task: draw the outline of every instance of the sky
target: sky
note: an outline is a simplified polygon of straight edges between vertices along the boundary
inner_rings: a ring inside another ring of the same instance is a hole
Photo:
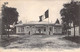
[[[17,8],[17,10],[19,14],[18,20],[20,21],[20,20],[24,23],[31,21],[39,21],[39,17],[40,15],[44,15],[45,12],[48,8],[49,12],[49,22],[53,22],[54,23],[58,18],[61,22],[61,18],[60,11],[63,7],[63,4],[68,3],[72,0],[0,0],[0,8],[1,8],[2,4],[4,4],[4,2],[8,2],[7,6]],[[48,21],[48,18],[44,20],[44,21]],[[1,9],[0,9],[0,10],[1,10]]]

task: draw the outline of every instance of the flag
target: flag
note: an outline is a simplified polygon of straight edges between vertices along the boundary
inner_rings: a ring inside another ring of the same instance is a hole
[[[39,22],[43,21],[42,20],[43,15],[39,16]]]
[[[49,17],[49,11],[48,9],[45,13],[45,19]]]

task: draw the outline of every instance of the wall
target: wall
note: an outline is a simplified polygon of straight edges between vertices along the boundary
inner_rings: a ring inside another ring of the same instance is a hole
[[[19,34],[25,34],[24,31],[25,33],[24,28],[25,27],[16,27],[16,33]]]
[[[23,32],[21,31],[23,27],[17,27],[16,30],[17,30],[16,33],[21,33],[30,34],[31,35],[35,33],[39,33],[39,28],[41,31],[41,33],[43,33],[47,35],[53,35],[53,33],[56,34],[62,34],[62,27],[60,26],[61,27],[56,27],[55,25],[55,27],[50,25],[48,26],[38,26],[40,27],[36,26],[26,26],[24,27],[24,31]],[[45,31],[43,30],[46,29]],[[50,29],[51,29],[51,30],[50,31]],[[18,32],[19,31],[21,32]]]
[[[2,19],[0,19],[0,36],[2,33]]]
[[[78,37],[79,33],[79,27],[77,27],[79,26],[75,27],[75,33]],[[71,28],[71,35],[74,35],[74,28]]]
[[[56,27],[55,25],[53,34],[62,34],[62,27]]]
[[[0,41],[1,41],[2,29],[2,17],[0,12]]]

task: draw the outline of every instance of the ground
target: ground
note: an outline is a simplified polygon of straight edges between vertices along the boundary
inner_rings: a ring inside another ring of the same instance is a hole
[[[17,48],[24,49],[24,48],[29,49],[72,49],[79,48],[80,46],[80,44],[75,42],[70,41],[63,38],[65,35],[20,35],[16,36],[16,38],[11,39],[13,40],[7,40],[5,44],[5,41],[2,41],[1,43],[2,47],[9,49],[13,48]],[[10,35],[10,37],[11,37],[11,36]]]

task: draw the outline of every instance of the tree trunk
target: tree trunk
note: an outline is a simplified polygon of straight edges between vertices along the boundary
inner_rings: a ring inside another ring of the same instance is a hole
[[[79,25],[79,36],[80,34],[80,23]]]
[[[9,36],[9,28],[7,32],[8,32],[8,38]]]
[[[80,34],[80,20],[79,22],[79,36]]]
[[[69,38],[69,29],[67,30],[68,36]]]
[[[75,24],[74,26],[74,38],[75,36]]]
[[[8,28],[7,34],[9,38],[9,25],[7,25],[7,30]]]
[[[68,28],[66,31],[67,33],[65,34],[68,34]]]
[[[80,15],[79,16],[79,36],[80,34]],[[79,9],[79,14],[80,14],[80,10]],[[80,9],[80,6],[79,7]]]

